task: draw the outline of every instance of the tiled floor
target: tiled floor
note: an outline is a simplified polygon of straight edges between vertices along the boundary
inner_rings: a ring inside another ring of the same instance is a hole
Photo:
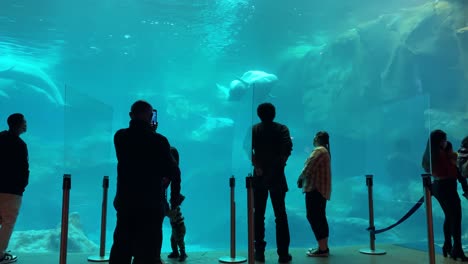
[[[397,264],[430,263],[427,252],[420,251],[401,247],[393,245],[380,245],[378,249],[383,249],[388,253],[384,255],[366,255],[359,253],[359,248],[368,248],[368,246],[352,246],[346,247],[330,248],[331,254],[329,258],[310,258],[305,255],[305,249],[291,249],[291,253],[293,257],[291,264],[305,264],[318,263],[341,264],[390,264],[399,263]],[[229,255],[229,251],[224,252],[188,252],[189,257],[185,263],[190,264],[200,264],[219,263],[218,258]],[[18,254],[18,264],[52,264],[59,263],[59,258],[58,254]],[[67,257],[67,264],[77,264],[94,263],[87,261],[89,254],[69,254]],[[277,256],[275,250],[266,251],[266,264],[277,263]],[[458,263],[454,261],[440,255],[436,255],[436,263]],[[239,256],[247,256],[246,252],[239,252]],[[165,260],[166,263],[181,263],[176,261],[171,261]],[[166,252],[163,256],[167,256]]]

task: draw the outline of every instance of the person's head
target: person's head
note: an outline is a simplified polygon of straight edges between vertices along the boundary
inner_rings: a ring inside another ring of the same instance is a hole
[[[467,136],[462,140],[461,145],[462,147],[467,148],[468,148],[468,136]]]
[[[19,135],[27,131],[27,123],[25,119],[23,114],[19,113],[15,113],[13,114],[12,114],[8,117],[7,122],[9,127],[9,131],[18,135]]]
[[[172,156],[176,162],[178,165],[179,163],[179,155],[178,150],[174,147],[171,146],[170,151]]]
[[[314,143],[313,141],[314,146],[323,146],[327,148],[328,150],[329,146],[329,135],[327,132],[323,131],[318,131],[320,132],[317,132],[314,138]]]
[[[445,132],[439,129],[432,131],[428,140],[427,143],[425,151],[423,155],[423,158],[422,165],[425,170],[425,171],[429,173],[431,171],[431,167],[437,162],[439,158],[439,154],[441,150],[445,150],[447,145],[447,136]]]
[[[151,105],[147,102],[142,100],[138,100],[131,106],[131,110],[129,114],[132,120],[138,120],[146,122],[151,125],[151,122],[153,114],[153,109]]]
[[[430,135],[430,145],[431,149],[436,150],[445,149],[447,144],[447,136],[445,132],[439,129],[432,131]]]
[[[264,122],[273,122],[274,119],[276,114],[274,105],[270,103],[263,103],[259,105],[257,109],[257,114],[261,121]]]

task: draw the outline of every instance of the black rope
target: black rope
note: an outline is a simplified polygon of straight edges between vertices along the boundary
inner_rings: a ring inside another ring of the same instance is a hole
[[[422,196],[414,206],[399,220],[396,223],[389,226],[385,228],[377,230],[375,230],[375,227],[371,227],[367,228],[367,230],[374,234],[378,234],[389,230],[395,227],[403,222],[416,212],[423,203],[424,199],[424,196]]]

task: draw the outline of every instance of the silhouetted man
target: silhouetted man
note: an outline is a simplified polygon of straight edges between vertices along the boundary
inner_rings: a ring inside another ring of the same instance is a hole
[[[160,256],[162,241],[162,226],[164,215],[164,192],[162,182],[163,177],[174,177],[177,167],[171,155],[169,141],[163,136],[155,132],[155,127],[151,123],[153,112],[152,106],[144,101],[137,101],[132,105],[130,115],[131,119],[129,128],[118,130],[114,137],[114,141],[118,163],[117,168],[117,188],[114,206],[117,212],[117,222],[114,234],[114,241],[110,256],[110,264],[130,264],[133,255],[133,264],[154,264],[161,263]]]
[[[288,222],[285,205],[285,198],[288,187],[284,170],[285,170],[286,162],[292,151],[292,143],[288,128],[284,125],[273,121],[275,117],[275,107],[270,103],[263,103],[258,106],[257,111],[257,115],[262,121],[252,127],[252,162],[254,166],[254,205],[255,209],[254,213],[255,247],[255,260],[261,262],[265,261],[264,253],[266,245],[264,240],[265,234],[265,213],[267,200],[269,193],[275,215],[276,229],[276,237],[277,251],[280,263],[287,263],[292,260],[289,250],[290,238]]]
[[[6,252],[7,247],[14,228],[21,204],[23,192],[28,184],[29,176],[28,150],[25,142],[19,136],[26,131],[27,127],[26,121],[23,115],[18,112],[9,116],[7,122],[10,130],[0,132],[0,222],[1,226],[0,231],[0,264],[16,262],[18,257]]]

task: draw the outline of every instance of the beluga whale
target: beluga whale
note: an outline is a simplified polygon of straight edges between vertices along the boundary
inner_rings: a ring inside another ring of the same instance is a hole
[[[52,102],[59,105],[64,105],[64,99],[59,89],[52,79],[43,70],[36,66],[32,63],[20,62],[15,62],[8,67],[4,67],[0,65],[0,79],[11,81],[15,83],[17,87],[26,87],[31,89],[45,96]],[[6,91],[2,91],[0,86],[1,95],[2,93],[5,97]]]
[[[269,97],[273,97],[270,93],[272,89],[276,84],[278,80],[277,76],[263,71],[255,70],[245,72],[241,77],[235,79],[230,82],[229,87],[227,87],[217,84],[219,90],[222,98],[228,101],[240,101],[249,95],[261,100]]]

